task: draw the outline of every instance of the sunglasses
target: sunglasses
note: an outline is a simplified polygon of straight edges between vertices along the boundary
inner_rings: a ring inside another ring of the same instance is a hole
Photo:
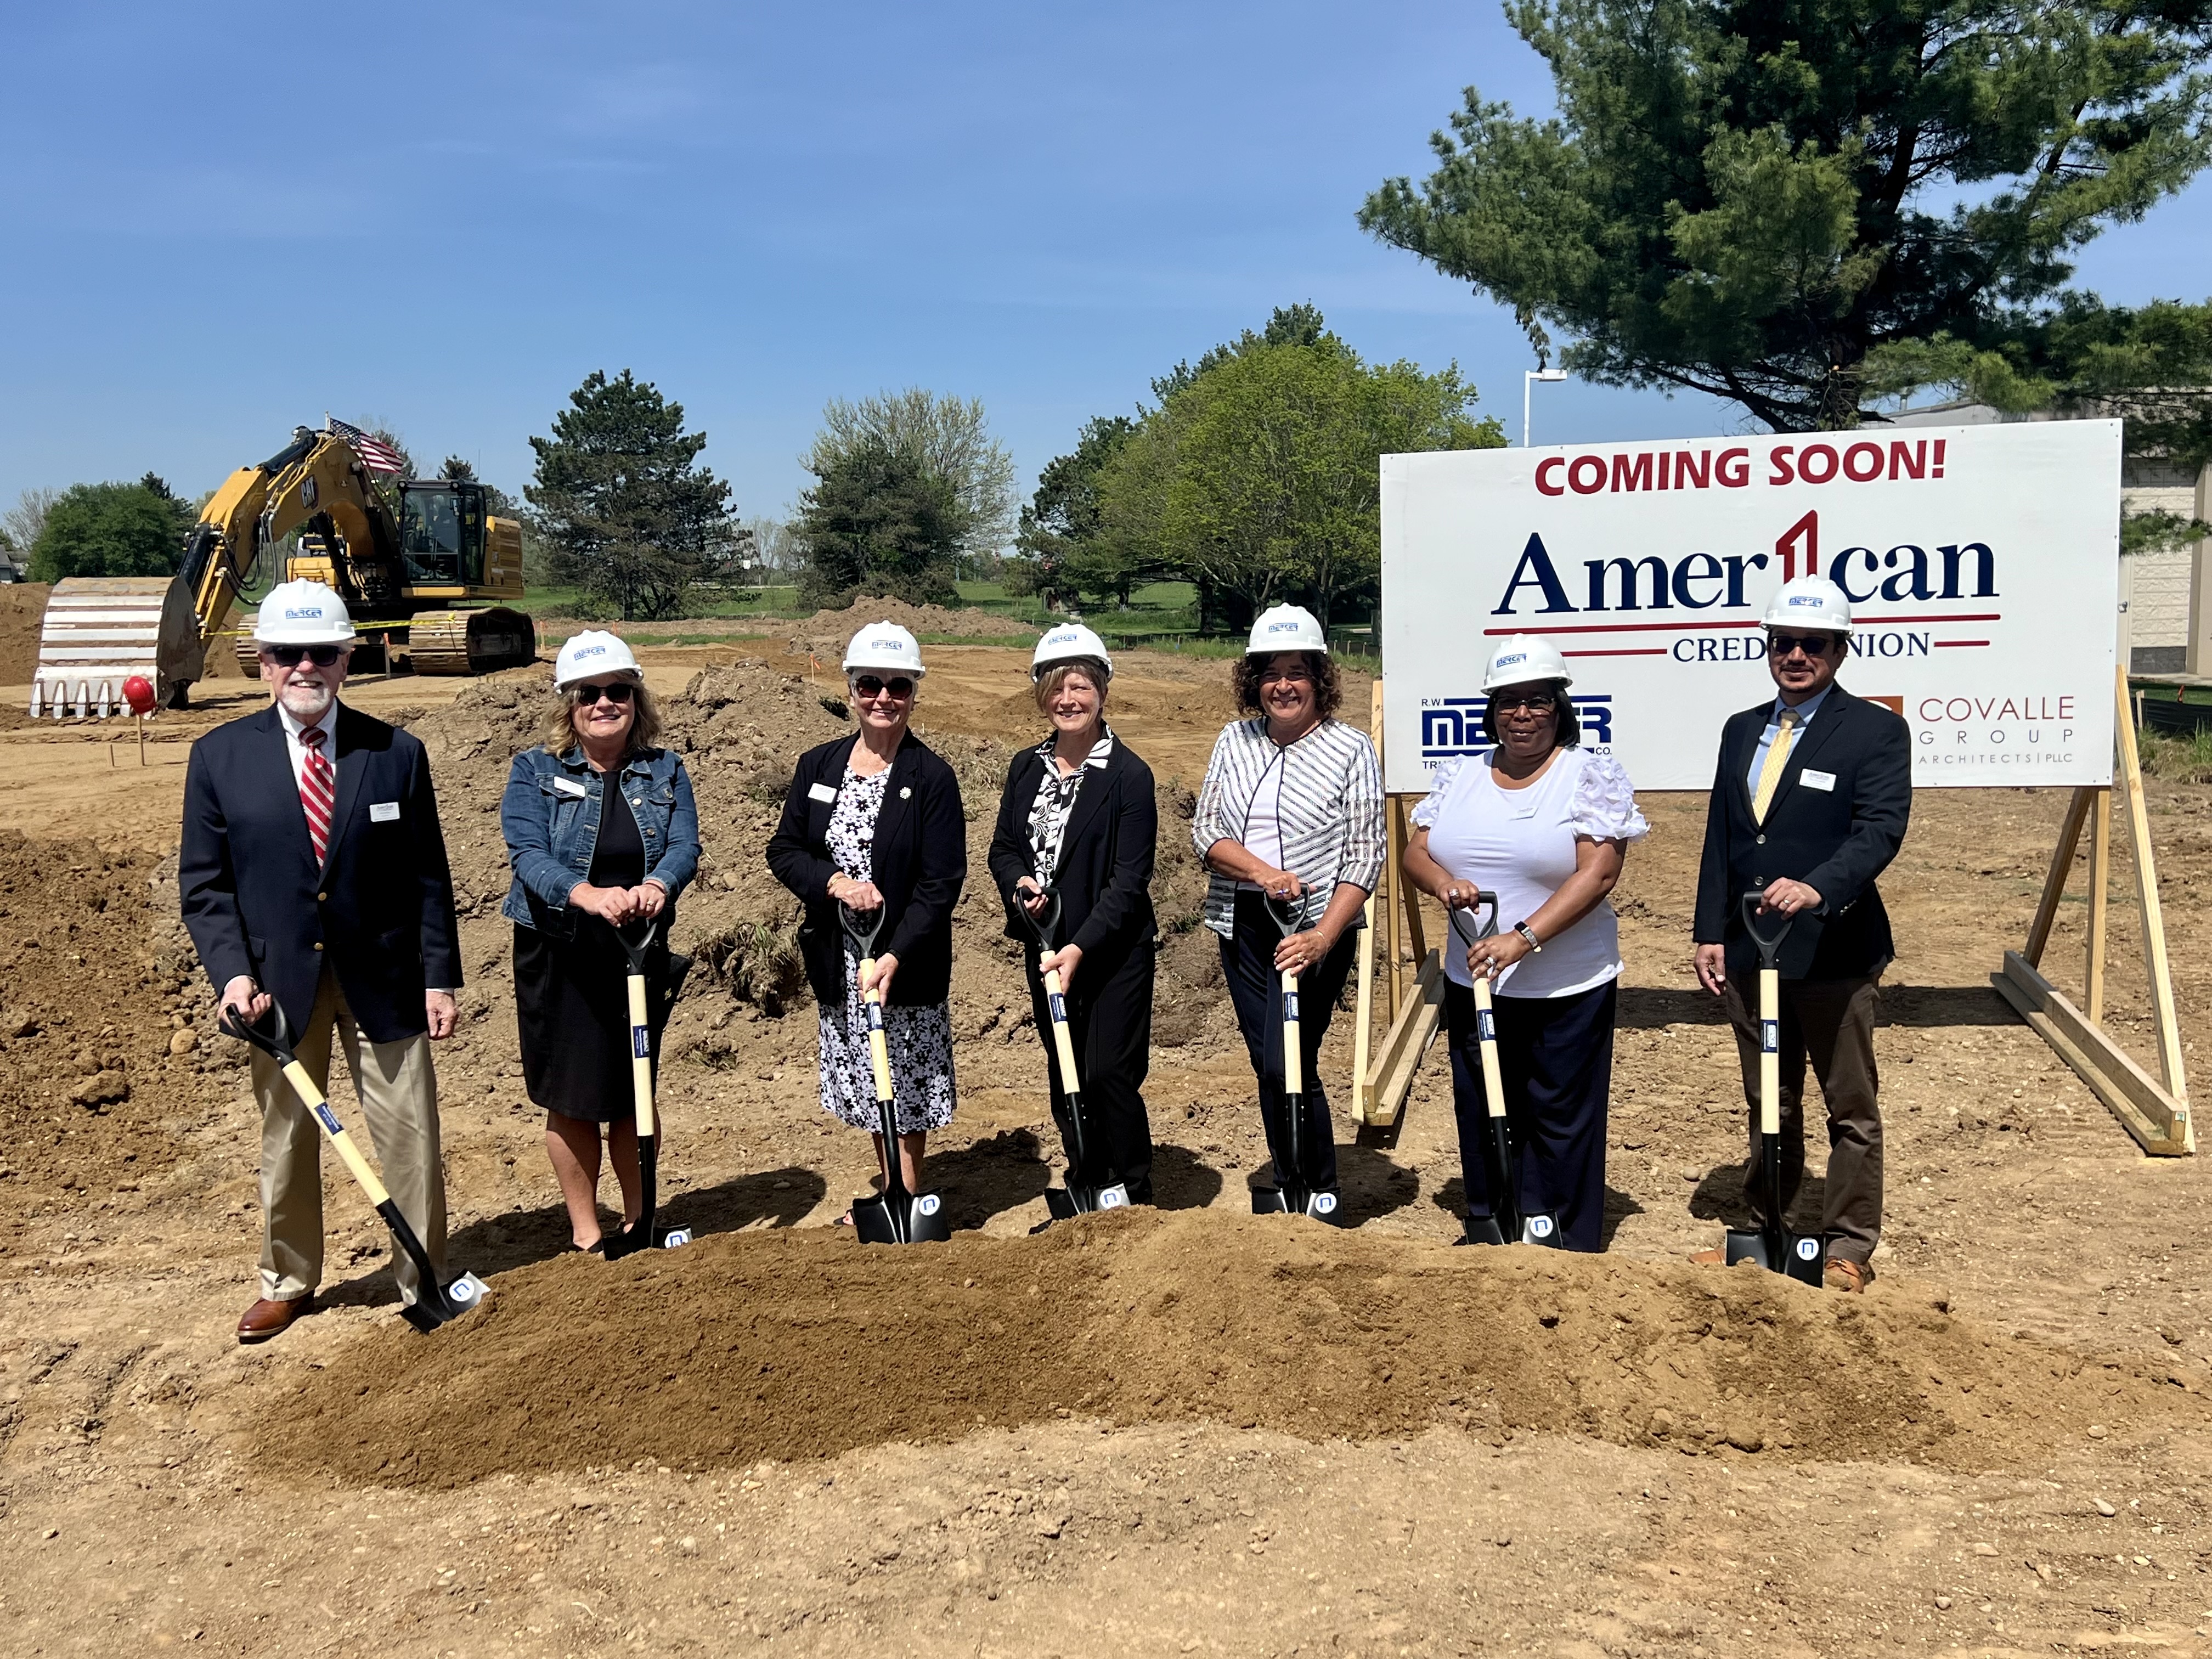
[[[1538,714],[1550,713],[1556,708],[1558,701],[1555,695],[1547,691],[1522,694],[1503,694],[1492,696],[1490,701],[1492,708],[1504,713],[1522,708]]]
[[[1785,658],[1801,648],[1808,658],[1822,658],[1827,650],[1830,635],[1792,635],[1782,633],[1770,633],[1766,645],[1770,654],[1778,658]]]
[[[873,675],[861,675],[855,678],[853,688],[860,697],[873,698],[887,690],[893,698],[902,701],[911,696],[915,690],[915,682],[903,675],[886,680]]]
[[[578,707],[588,707],[603,699],[617,705],[627,704],[631,701],[634,689],[630,683],[623,680],[599,685],[586,684],[572,688],[572,696]]]
[[[346,653],[346,647],[325,644],[309,647],[285,646],[269,646],[261,647],[262,654],[287,669],[297,666],[304,657],[318,668],[326,668],[337,663]]]

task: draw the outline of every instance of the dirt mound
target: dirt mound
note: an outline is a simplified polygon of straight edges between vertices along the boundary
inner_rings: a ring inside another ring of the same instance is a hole
[[[33,840],[8,832],[0,840],[0,1154],[1,1194],[17,1202],[71,1189],[107,1188],[155,1173],[179,1158],[179,1100],[203,1070],[228,1071],[235,1044],[218,1041],[208,1019],[206,986],[176,918],[174,861]]]
[[[911,605],[897,599],[863,595],[845,610],[823,610],[792,625],[791,650],[813,653],[829,662],[839,659],[852,635],[866,623],[887,620],[906,628],[919,636],[954,635],[990,641],[1031,643],[1038,637],[1038,629],[1001,614],[981,609]]]
[[[462,1485],[487,1476],[653,1460],[688,1468],[816,1457],[884,1441],[933,1441],[1068,1415],[1126,1423],[1208,1419],[1320,1439],[1407,1434],[1441,1420],[1496,1436],[1510,1429],[1588,1433],[1616,1443],[1808,1458],[1910,1457],[1971,1468],[2017,1463],[2100,1424],[2102,1437],[2203,1424],[2203,1404],[2132,1368],[2016,1339],[1894,1291],[1864,1300],[1826,1295],[1759,1272],[1697,1270],[1524,1251],[1456,1250],[1220,1213],[1131,1213],[1015,1240],[963,1237],[944,1249],[865,1249],[828,1231],[723,1237],[617,1266],[561,1259],[501,1279],[485,1313],[428,1342],[392,1325],[315,1375],[277,1412],[259,1455],[290,1468],[376,1484]]]
[[[0,685],[28,684],[35,672],[43,613],[52,590],[49,584],[11,583],[0,586]]]

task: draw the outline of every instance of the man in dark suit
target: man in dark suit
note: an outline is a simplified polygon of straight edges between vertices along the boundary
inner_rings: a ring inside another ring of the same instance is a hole
[[[1780,1093],[1784,1211],[1794,1206],[1804,1167],[1802,1086],[1809,1057],[1827,1109],[1830,1146],[1822,1224],[1828,1285],[1853,1292],[1871,1283],[1882,1204],[1882,1140],[1873,1034],[1879,979],[1895,952],[1889,922],[1875,881],[1899,852],[1908,824],[1911,790],[1910,738],[1905,721],[1886,707],[1854,696],[1834,681],[1849,647],[1850,602],[1838,586],[1813,575],[1784,585],[1764,617],[1776,698],[1731,717],[1724,728],[1708,814],[1693,928],[1695,970],[1701,984],[1724,1000],[1736,1037],[1752,1128],[1745,1185],[1755,1226],[1765,1226],[1766,1196],[1758,1180],[1760,1032],[1745,992],[1756,984],[1758,954],[1741,921],[1741,896],[1760,890],[1760,908],[1794,919],[1781,953]],[[1698,1261],[1723,1261],[1724,1252],[1708,1251]]]
[[[183,917],[222,1003],[251,1022],[281,1006],[302,1065],[326,1087],[333,1031],[343,1048],[386,1186],[436,1265],[443,1267],[446,1218],[431,1042],[451,1035],[461,972],[451,880],[426,756],[417,738],[338,703],[355,635],[342,599],[323,584],[295,580],[275,587],[260,606],[254,632],[271,707],[209,732],[193,745],[187,775],[179,871]],[[324,1264],[319,1131],[273,1062],[256,1050],[252,1076],[264,1120],[260,1187],[265,1222],[259,1296],[237,1327],[240,1342],[265,1341],[311,1309]],[[413,1265],[399,1255],[393,1265],[405,1302],[421,1293]]]

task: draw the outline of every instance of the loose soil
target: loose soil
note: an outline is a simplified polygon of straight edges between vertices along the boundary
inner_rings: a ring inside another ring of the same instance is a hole
[[[1042,1096],[1043,1054],[980,857],[1007,761],[1042,729],[1026,694],[1026,644],[931,646],[918,722],[961,777],[971,835],[952,1000],[962,1106],[929,1162],[960,1231],[950,1247],[869,1252],[831,1224],[867,1176],[866,1142],[818,1110],[811,1009],[789,953],[795,908],[759,863],[796,752],[840,732],[841,679],[775,635],[641,652],[699,794],[708,855],[677,938],[702,963],[672,1025],[663,1083],[665,1214],[701,1235],[688,1250],[608,1264],[573,1255],[515,1051],[497,796],[544,698],[544,666],[479,681],[362,681],[348,696],[418,732],[430,749],[464,913],[463,1030],[437,1052],[454,1261],[488,1275],[490,1304],[431,1339],[398,1324],[384,1230],[329,1160],[322,1308],[267,1347],[238,1348],[228,1328],[252,1292],[258,1118],[176,920],[173,846],[189,742],[258,701],[242,683],[156,719],[145,769],[127,732],[61,722],[0,732],[0,1618],[10,1654],[192,1647],[252,1654],[1500,1652],[1644,1655],[2206,1650],[2209,1205],[2196,1161],[2143,1159],[2090,1094],[1986,988],[2001,949],[2023,934],[2064,800],[2028,790],[1923,793],[1905,854],[1882,884],[1902,941],[1879,1030],[1890,1180],[1880,1279],[1863,1300],[1683,1263],[1741,1211],[1741,1102],[1730,1036],[1686,970],[1701,800],[1656,794],[1619,895],[1626,962],[1609,1138],[1607,1256],[1455,1250],[1458,1151],[1443,1057],[1427,1059],[1398,1138],[1342,1146],[1349,1231],[1249,1218],[1244,1188],[1265,1170],[1247,1065],[1197,908],[1188,798],[1228,707],[1225,664],[1121,653],[1111,715],[1160,780],[1164,945],[1151,1083],[1162,1210],[1033,1231],[1060,1161]],[[2212,991],[2212,787],[2154,785],[2152,812],[2190,1057]],[[2131,906],[2113,911],[2109,1028],[2150,1054]],[[2069,901],[2045,960],[2062,983],[2078,983],[2087,910]],[[1339,1015],[1321,1075],[1344,1090],[1352,1022]],[[817,620],[835,647],[878,605]]]

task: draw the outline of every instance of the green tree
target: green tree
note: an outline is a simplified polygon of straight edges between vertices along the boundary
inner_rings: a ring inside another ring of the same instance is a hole
[[[995,556],[1014,530],[1014,470],[1010,454],[991,436],[982,403],[910,387],[903,392],[867,397],[854,403],[835,398],[825,406],[822,426],[803,461],[820,478],[840,471],[840,462],[872,447],[908,454],[922,471],[944,480],[954,492],[963,526],[957,553],[962,559]]]
[[[190,526],[191,512],[150,473],[143,482],[77,484],[63,492],[47,511],[37,539],[30,550],[29,574],[33,581],[50,582],[76,576],[150,577],[173,575],[178,568],[184,531]]]
[[[684,431],[684,409],[626,370],[611,380],[597,370],[588,376],[554,420],[552,435],[529,440],[537,456],[535,482],[525,489],[553,577],[580,587],[591,606],[631,620],[678,616],[693,584],[714,578],[725,564],[732,538],[727,485],[697,464],[707,434]]]
[[[1508,16],[1552,67],[1559,116],[1534,122],[1469,90],[1447,134],[1431,139],[1440,166],[1419,187],[1397,178],[1369,197],[1358,216],[1363,228],[1512,307],[1542,355],[1552,327],[1575,337],[1561,361],[1601,383],[1691,388],[1735,401],[1776,430],[1850,427],[1872,414],[1868,360],[1885,349],[1947,335],[1989,349],[2021,313],[2061,291],[2074,250],[2180,188],[2212,158],[2212,4],[2204,0],[1511,0]]]
[[[912,449],[870,437],[850,447],[816,453],[817,483],[800,498],[800,513],[792,529],[802,563],[799,591],[802,602],[827,608],[845,609],[862,592],[896,598],[915,604],[957,602],[954,564],[970,528],[964,507],[951,481],[923,465]]]
[[[1090,594],[1127,607],[1133,587],[1170,573],[1172,565],[1158,544],[1108,534],[1099,487],[1103,472],[1138,430],[1138,422],[1127,416],[1095,417],[1082,428],[1075,450],[1046,465],[1030,502],[1022,508],[1018,544],[1035,570],[1030,590],[1055,599]]]

